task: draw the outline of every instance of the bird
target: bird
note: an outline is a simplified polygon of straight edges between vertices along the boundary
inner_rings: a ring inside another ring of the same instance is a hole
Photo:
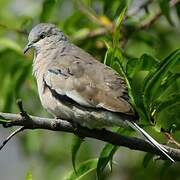
[[[84,50],[72,43],[69,39],[56,25],[49,23],[41,23],[33,27],[28,36],[28,43],[24,49],[24,55],[30,48],[34,49],[33,70],[33,74],[35,77],[37,82],[38,92],[42,106],[56,118],[58,118],[92,129],[94,128],[99,129],[115,126],[123,127],[130,126],[146,138],[146,140],[152,144],[171,161],[174,162],[173,158],[168,155],[168,151],[154,139],[136,123],[136,113],[130,102],[126,85],[124,78],[119,75],[115,70],[97,60]]]

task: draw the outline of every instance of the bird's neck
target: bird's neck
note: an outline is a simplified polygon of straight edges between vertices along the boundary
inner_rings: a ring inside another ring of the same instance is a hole
[[[38,48],[35,50],[33,64],[33,74],[37,79],[37,75],[38,77],[40,73],[41,75],[41,69],[43,69],[44,70],[49,68],[52,61],[56,59],[59,53],[64,52],[66,45],[67,47],[67,42],[60,42],[60,41],[55,43],[49,44],[45,44],[41,47],[43,48]]]

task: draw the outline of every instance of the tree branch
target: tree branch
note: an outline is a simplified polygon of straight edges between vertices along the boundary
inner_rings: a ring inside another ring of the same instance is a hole
[[[135,28],[133,32],[128,34],[128,36],[122,35],[122,40],[121,47],[124,48],[127,43],[129,39],[132,35],[132,33],[133,35],[135,31],[136,32],[147,29],[155,23],[163,14],[163,12],[159,9],[155,15],[149,19],[146,20],[140,23],[137,27],[138,28]],[[172,0],[168,3],[170,3],[170,8],[172,8],[177,5],[180,1],[180,0]],[[151,3],[151,2],[152,1],[148,2]]]
[[[134,137],[129,137],[118,134],[108,130],[102,129],[104,130],[90,129],[79,126],[75,128],[74,127],[71,123],[60,119],[56,119],[46,118],[31,116],[23,116],[19,114],[5,113],[0,112],[0,118],[5,120],[0,121],[0,125],[1,124],[5,127],[19,126],[23,126],[25,130],[26,129],[45,129],[55,131],[62,131],[72,133],[81,137],[87,137],[96,139],[113,144],[114,145],[123,146],[131,149],[136,150],[153,153],[154,154],[158,155],[163,159],[168,159],[152,145],[148,142],[144,140]],[[166,146],[162,145],[170,152],[168,154],[176,161],[180,161],[180,150],[176,149]]]
[[[180,143],[179,143],[174,139],[170,133],[166,132],[164,133],[167,138],[169,141],[168,142],[173,144],[178,148],[180,149]]]
[[[143,22],[139,25],[139,29],[142,30],[140,29],[145,29],[149,28],[152,24],[154,24],[155,21],[163,14],[161,10],[159,10],[152,18],[148,20]],[[171,8],[175,6],[176,6],[176,3],[177,5],[180,1],[180,0],[171,0],[170,2],[170,6]]]
[[[151,26],[161,17],[162,13],[163,12],[159,9],[155,15],[149,19],[147,19],[139,24],[134,30],[132,33],[132,34],[127,34],[129,35],[127,38],[124,34],[124,32],[122,32],[121,47],[124,48],[127,43],[127,42],[129,38],[133,33],[139,31],[147,29]],[[113,33],[114,32],[115,24],[113,23],[107,26],[104,26],[96,28],[97,29],[89,30],[85,35],[84,33],[82,37],[78,36],[76,37],[72,37],[72,39],[76,40],[80,40],[88,38],[90,38],[102,35],[109,33]],[[144,3],[136,10],[132,12],[127,13],[127,16],[132,16],[136,14],[138,12],[143,8],[147,8],[147,7],[151,2],[152,4],[152,0],[148,0],[148,1]],[[180,1],[180,0],[171,0],[170,3],[170,7],[172,8],[176,6]],[[95,15],[94,18],[96,17],[96,21],[98,19]],[[125,29],[124,26],[123,28]],[[91,18],[92,20],[92,17]],[[97,21],[96,22],[97,24]]]

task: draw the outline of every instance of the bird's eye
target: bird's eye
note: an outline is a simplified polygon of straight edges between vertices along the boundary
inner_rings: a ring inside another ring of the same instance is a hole
[[[40,39],[44,39],[45,38],[45,34],[41,34],[40,37]]]

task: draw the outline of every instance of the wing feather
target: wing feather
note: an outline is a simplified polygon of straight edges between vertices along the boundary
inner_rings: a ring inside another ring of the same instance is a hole
[[[114,70],[107,66],[97,61],[92,57],[88,54],[83,51],[79,50],[77,55],[76,53],[77,51],[71,52],[71,55],[67,55],[62,57],[59,57],[59,61],[56,61],[52,66],[48,68],[47,72],[44,77],[44,79],[48,86],[54,90],[61,95],[65,95],[73,100],[79,104],[86,107],[101,108],[114,112],[118,112],[128,114],[135,114],[131,106],[127,100],[127,90],[124,82],[122,78]],[[87,59],[83,59],[82,57],[87,57]]]

